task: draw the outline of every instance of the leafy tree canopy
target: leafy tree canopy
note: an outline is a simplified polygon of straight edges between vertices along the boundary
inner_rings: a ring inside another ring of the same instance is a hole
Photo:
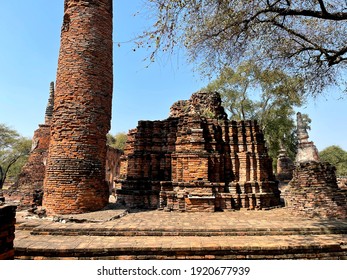
[[[320,152],[319,153],[319,154],[321,161],[326,161],[335,166],[336,168],[336,172],[337,176],[347,176],[347,151],[344,151],[341,147],[334,145],[326,148]]]
[[[262,71],[254,62],[250,61],[242,64],[235,71],[230,68],[224,68],[219,77],[208,85],[203,91],[218,91],[221,95],[224,108],[229,112],[230,119],[237,120],[256,119],[264,133],[267,144],[269,149],[269,153],[275,163],[281,146],[285,147],[291,159],[295,157],[296,143],[296,135],[295,131],[296,127],[294,120],[295,113],[294,106],[299,107],[305,103],[305,85],[303,79],[299,76],[288,76],[279,69]],[[307,128],[310,121],[307,115],[304,115]]]
[[[16,131],[11,129],[4,124],[0,124],[0,190],[3,186],[8,174],[14,177],[18,175],[22,167],[25,163],[25,161],[30,151],[31,145],[31,140],[20,136]]]
[[[338,84],[346,91],[346,81],[342,79],[347,63],[347,47],[346,43],[347,29],[347,2],[339,0],[304,0],[300,1],[278,0],[206,0],[200,1],[184,0],[147,0],[146,12],[153,16],[154,23],[138,38],[137,45],[153,48],[151,59],[155,59],[159,50],[172,52],[176,46],[186,47],[188,56],[192,61],[201,63],[200,70],[207,73],[213,73],[227,66],[234,68],[242,62],[251,59],[262,69],[282,69],[288,74],[301,73],[306,81],[311,94],[319,94],[327,85]]]
[[[107,135],[107,144],[112,147],[123,151],[126,143],[127,137],[127,136],[125,133],[121,132],[122,133],[118,133],[114,136],[110,134]]]

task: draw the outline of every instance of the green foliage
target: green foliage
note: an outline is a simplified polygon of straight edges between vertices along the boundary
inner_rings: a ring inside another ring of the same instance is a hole
[[[0,188],[1,190],[8,175],[10,175],[14,177],[18,176],[22,166],[25,164],[27,157],[30,152],[31,145],[31,141],[28,139],[20,136],[16,131],[11,129],[4,124],[0,124]]]
[[[336,175],[339,176],[347,176],[347,151],[344,151],[341,147],[333,145],[326,148],[320,152],[319,153],[319,154],[321,161],[325,161],[328,162],[336,167]]]
[[[27,138],[23,138],[19,141],[23,141],[19,144],[23,146],[19,149],[22,149],[23,153],[22,156],[19,157],[16,162],[12,165],[11,166],[8,171],[7,177],[13,179],[11,180],[16,181],[18,178],[19,174],[20,174],[23,167],[27,162],[29,157],[29,152],[27,151],[30,151],[32,143],[32,140]]]
[[[127,136],[125,133],[121,132],[122,133],[118,133],[114,136],[110,135],[112,134],[107,134],[107,144],[112,147],[123,151],[127,140]]]
[[[201,116],[207,118],[215,118],[215,114],[208,108],[203,108],[201,111]]]
[[[152,50],[150,59],[154,60],[159,51],[168,52],[173,52],[177,46],[186,48],[190,60],[201,64],[200,70],[208,74],[215,73],[227,66],[235,67],[246,60],[252,59],[262,70],[269,69],[281,69],[290,75],[294,73],[301,73],[305,78],[312,94],[318,93],[330,84],[339,84],[345,88],[345,77],[339,74],[346,70],[347,52],[345,37],[347,30],[347,21],[346,2],[342,3],[337,0],[315,1],[294,1],[280,0],[276,1],[242,0],[207,0],[199,1],[177,0],[147,0],[143,12],[154,20],[139,37],[136,43],[140,46],[148,47]]]
[[[250,61],[242,64],[234,71],[229,68],[224,68],[219,77],[202,90],[207,91],[216,91],[221,94],[223,105],[229,113],[230,119],[237,120],[256,119],[264,133],[269,150],[269,154],[273,159],[275,165],[277,158],[279,149],[281,144],[285,148],[291,158],[295,158],[296,140],[296,135],[295,131],[296,127],[294,119],[295,114],[294,107],[300,107],[305,101],[305,84],[303,80],[300,76],[288,76],[279,69],[262,71],[254,62]],[[303,115],[308,129],[310,120],[307,115]]]

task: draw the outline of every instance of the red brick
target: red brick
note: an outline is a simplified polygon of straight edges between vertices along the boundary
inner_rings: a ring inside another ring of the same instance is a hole
[[[107,204],[109,192],[105,177],[106,145],[106,135],[110,128],[113,80],[112,63],[112,0],[101,0],[97,1],[85,0],[65,0],[64,18],[61,36],[61,42],[57,75],[53,114],[51,125],[51,136],[45,176],[43,205],[49,213],[69,214],[74,213],[81,213],[101,209]]]

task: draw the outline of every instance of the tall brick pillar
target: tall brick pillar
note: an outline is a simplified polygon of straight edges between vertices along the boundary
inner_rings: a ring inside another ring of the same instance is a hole
[[[80,213],[98,210],[104,207],[108,201],[108,187],[105,181],[106,135],[110,128],[113,80],[112,59],[112,0],[65,0],[63,24],[61,34],[61,42],[58,65],[53,115],[51,125],[51,138],[45,176],[43,205],[48,213],[67,214]]]

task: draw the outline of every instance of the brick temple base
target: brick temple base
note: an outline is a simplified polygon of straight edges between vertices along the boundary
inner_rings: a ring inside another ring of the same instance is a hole
[[[295,213],[312,217],[316,216],[324,218],[347,218],[347,191],[338,187],[335,174],[335,167],[328,163],[316,162],[306,162],[298,164],[294,171],[293,178],[285,192],[283,194],[287,206]]]
[[[174,103],[170,110],[170,118],[160,121],[140,121],[137,128],[129,131],[125,152],[121,159],[120,178],[116,181],[122,185],[117,191],[118,202],[132,208],[159,209],[185,211],[216,211],[236,209],[263,209],[280,205],[280,192],[272,168],[272,160],[268,155],[263,133],[256,121],[229,121],[221,103],[221,99],[219,93],[204,93],[200,92],[192,95],[189,100],[182,100]]]

